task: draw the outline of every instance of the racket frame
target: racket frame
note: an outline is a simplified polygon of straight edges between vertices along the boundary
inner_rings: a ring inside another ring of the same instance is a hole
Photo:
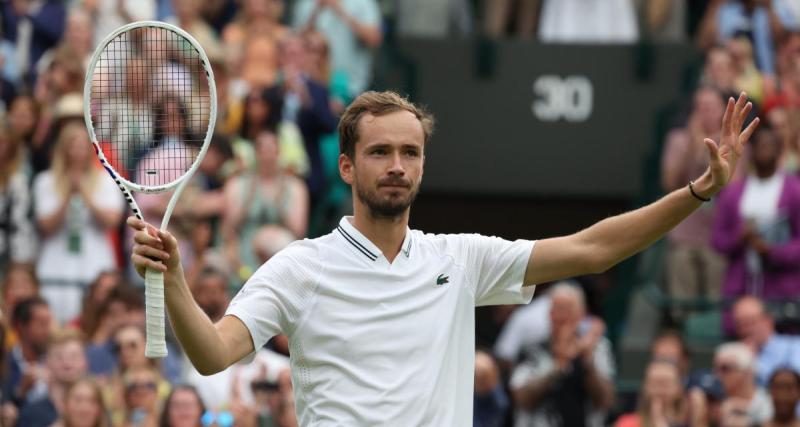
[[[123,194],[134,215],[140,220],[144,220],[141,210],[132,195],[132,191],[148,194],[160,193],[175,189],[174,193],[171,197],[161,222],[160,229],[165,230],[178,199],[205,156],[213,134],[217,116],[217,95],[213,71],[207,55],[197,40],[184,30],[174,25],[159,21],[139,21],[121,26],[105,37],[95,50],[92,56],[86,72],[83,97],[84,118],[87,129],[96,154],[101,164],[117,185]],[[203,143],[191,167],[175,180],[163,185],[151,186],[139,185],[127,179],[116,171],[104,154],[95,133],[91,112],[93,78],[97,64],[109,44],[120,35],[139,28],[161,28],[176,33],[189,42],[199,55],[209,85],[209,114],[207,130]],[[152,349],[150,338],[148,340],[147,357],[166,357],[166,346],[157,345],[158,349]],[[161,285],[161,294],[160,298],[163,302],[163,274],[147,269],[145,281],[160,280],[154,278],[160,275]],[[150,299],[149,288],[146,293],[146,297]],[[163,311],[160,319],[163,324]],[[151,320],[148,314],[148,323]]]

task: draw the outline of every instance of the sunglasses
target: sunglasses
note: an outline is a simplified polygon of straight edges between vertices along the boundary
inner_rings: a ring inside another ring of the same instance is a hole
[[[136,349],[140,347],[140,344],[136,341],[127,341],[125,342],[114,342],[112,351],[116,354],[120,353],[123,349],[128,350]]]
[[[151,381],[149,382],[133,382],[126,384],[126,391],[133,391],[139,389],[143,389],[151,391],[155,391],[157,388],[157,384]]]

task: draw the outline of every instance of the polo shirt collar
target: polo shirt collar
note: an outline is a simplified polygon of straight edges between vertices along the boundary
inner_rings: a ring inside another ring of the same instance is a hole
[[[375,261],[384,256],[381,250],[351,224],[352,216],[346,216],[341,219],[336,230],[346,242],[370,260]],[[410,230],[407,226],[405,236],[400,253],[409,258],[412,247],[412,239]]]

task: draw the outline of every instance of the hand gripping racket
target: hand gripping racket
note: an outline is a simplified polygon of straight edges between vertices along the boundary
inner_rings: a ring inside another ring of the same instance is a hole
[[[166,208],[160,227],[165,230],[178,198],[204,156],[214,130],[217,106],[216,89],[210,64],[206,54],[197,41],[183,30],[167,23],[143,20],[120,27],[105,38],[94,52],[87,70],[84,92],[84,119],[97,155],[102,165],[118,185],[135,216],[144,219],[131,191],[154,194],[175,189]],[[147,268],[145,277],[146,329],[146,356],[151,357],[166,357],[163,273]]]

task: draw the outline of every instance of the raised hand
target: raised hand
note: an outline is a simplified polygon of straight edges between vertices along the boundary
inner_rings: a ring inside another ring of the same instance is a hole
[[[710,182],[706,182],[706,188],[696,188],[699,193],[704,196],[710,196],[720,191],[730,180],[736,169],[737,163],[743,152],[744,146],[758,125],[760,121],[757,117],[743,130],[742,129],[745,120],[752,109],[752,103],[748,102],[746,95],[743,91],[735,102],[733,97],[728,99],[727,107],[722,120],[721,138],[719,144],[708,138],[703,140],[709,152],[710,160],[709,164]]]
[[[143,277],[146,269],[148,268],[166,273],[172,271],[176,271],[180,266],[180,257],[177,245],[177,240],[169,232],[158,230],[151,225],[132,216],[127,219],[127,225],[135,230],[134,239],[135,244],[132,253],[131,258],[138,274]]]

